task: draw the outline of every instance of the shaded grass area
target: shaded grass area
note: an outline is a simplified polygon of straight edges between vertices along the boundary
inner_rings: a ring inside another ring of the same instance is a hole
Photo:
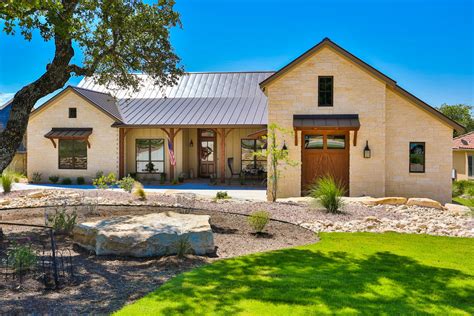
[[[459,197],[453,197],[453,201],[456,203],[466,206],[471,207],[469,208],[474,208],[474,199],[466,199]]]
[[[179,275],[152,293],[119,311],[117,315],[141,315],[146,314],[175,315],[179,314],[190,315],[229,315],[233,314],[252,315],[370,314],[449,314],[470,315],[474,313],[474,239],[438,237],[424,235],[352,233],[323,233],[320,242],[312,245],[246,256],[222,261]]]

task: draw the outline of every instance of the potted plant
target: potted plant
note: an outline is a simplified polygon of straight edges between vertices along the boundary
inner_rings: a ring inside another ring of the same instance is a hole
[[[154,166],[155,165],[151,162],[149,162],[146,166],[146,171],[150,173],[154,172],[155,171]]]

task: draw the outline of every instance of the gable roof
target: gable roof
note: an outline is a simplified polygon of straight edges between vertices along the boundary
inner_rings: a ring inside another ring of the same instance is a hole
[[[146,75],[140,75],[141,83],[138,91],[134,91],[101,86],[95,83],[93,78],[88,77],[83,79],[79,84],[79,89],[93,90],[112,94],[116,98],[118,107],[122,116],[121,125],[138,126],[242,126],[267,125],[267,98],[259,88],[259,83],[274,73],[272,72],[204,72],[202,73],[187,73],[181,76],[176,85],[165,87],[161,89],[155,84],[152,78]]]
[[[474,150],[474,131],[473,131],[466,134],[458,136],[453,139],[453,149],[464,150],[462,149],[469,150]]]
[[[72,91],[105,114],[107,115],[117,122],[121,122],[122,120],[120,112],[116,104],[116,102],[113,96],[107,93],[85,89],[80,88],[78,87],[68,86],[54,96],[39,107],[35,109],[31,112],[31,115],[35,114],[46,108],[50,104],[60,96],[68,91]]]
[[[450,126],[457,131],[461,132],[466,129],[462,126],[434,108],[399,86],[398,87],[397,82],[373,67],[341,47],[326,37],[320,42],[286,65],[269,77],[260,83],[260,86],[262,90],[272,82],[279,78],[304,61],[325,47],[329,47],[359,66],[371,74],[375,77],[380,79],[396,92],[405,97],[422,109],[432,114],[440,120]]]

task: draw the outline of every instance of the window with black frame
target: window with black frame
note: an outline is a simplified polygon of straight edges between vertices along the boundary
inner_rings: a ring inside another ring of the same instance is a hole
[[[424,173],[425,171],[425,143],[423,142],[410,142],[409,147],[409,172],[412,173]]]
[[[165,159],[164,139],[136,139],[136,173],[164,173]]]
[[[264,140],[254,139],[241,139],[241,169],[244,174],[251,175],[259,175],[267,172],[267,162],[266,157],[263,156],[264,152],[266,149],[266,143]]]
[[[318,106],[323,107],[332,107],[333,105],[333,77],[331,76],[319,76],[318,79]]]
[[[59,158],[59,169],[87,169],[87,142],[80,140],[74,140],[60,139],[58,152]]]

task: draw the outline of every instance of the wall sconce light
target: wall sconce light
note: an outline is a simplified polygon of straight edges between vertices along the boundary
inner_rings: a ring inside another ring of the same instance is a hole
[[[193,141],[191,138],[189,145],[191,147],[193,147],[194,143],[193,145]]]
[[[286,150],[284,151],[288,150],[287,146],[286,145],[286,141],[284,141],[284,143],[282,147],[282,150]]]
[[[368,144],[368,140],[367,139],[363,154],[364,156],[364,158],[370,158],[371,156],[371,151]]]

